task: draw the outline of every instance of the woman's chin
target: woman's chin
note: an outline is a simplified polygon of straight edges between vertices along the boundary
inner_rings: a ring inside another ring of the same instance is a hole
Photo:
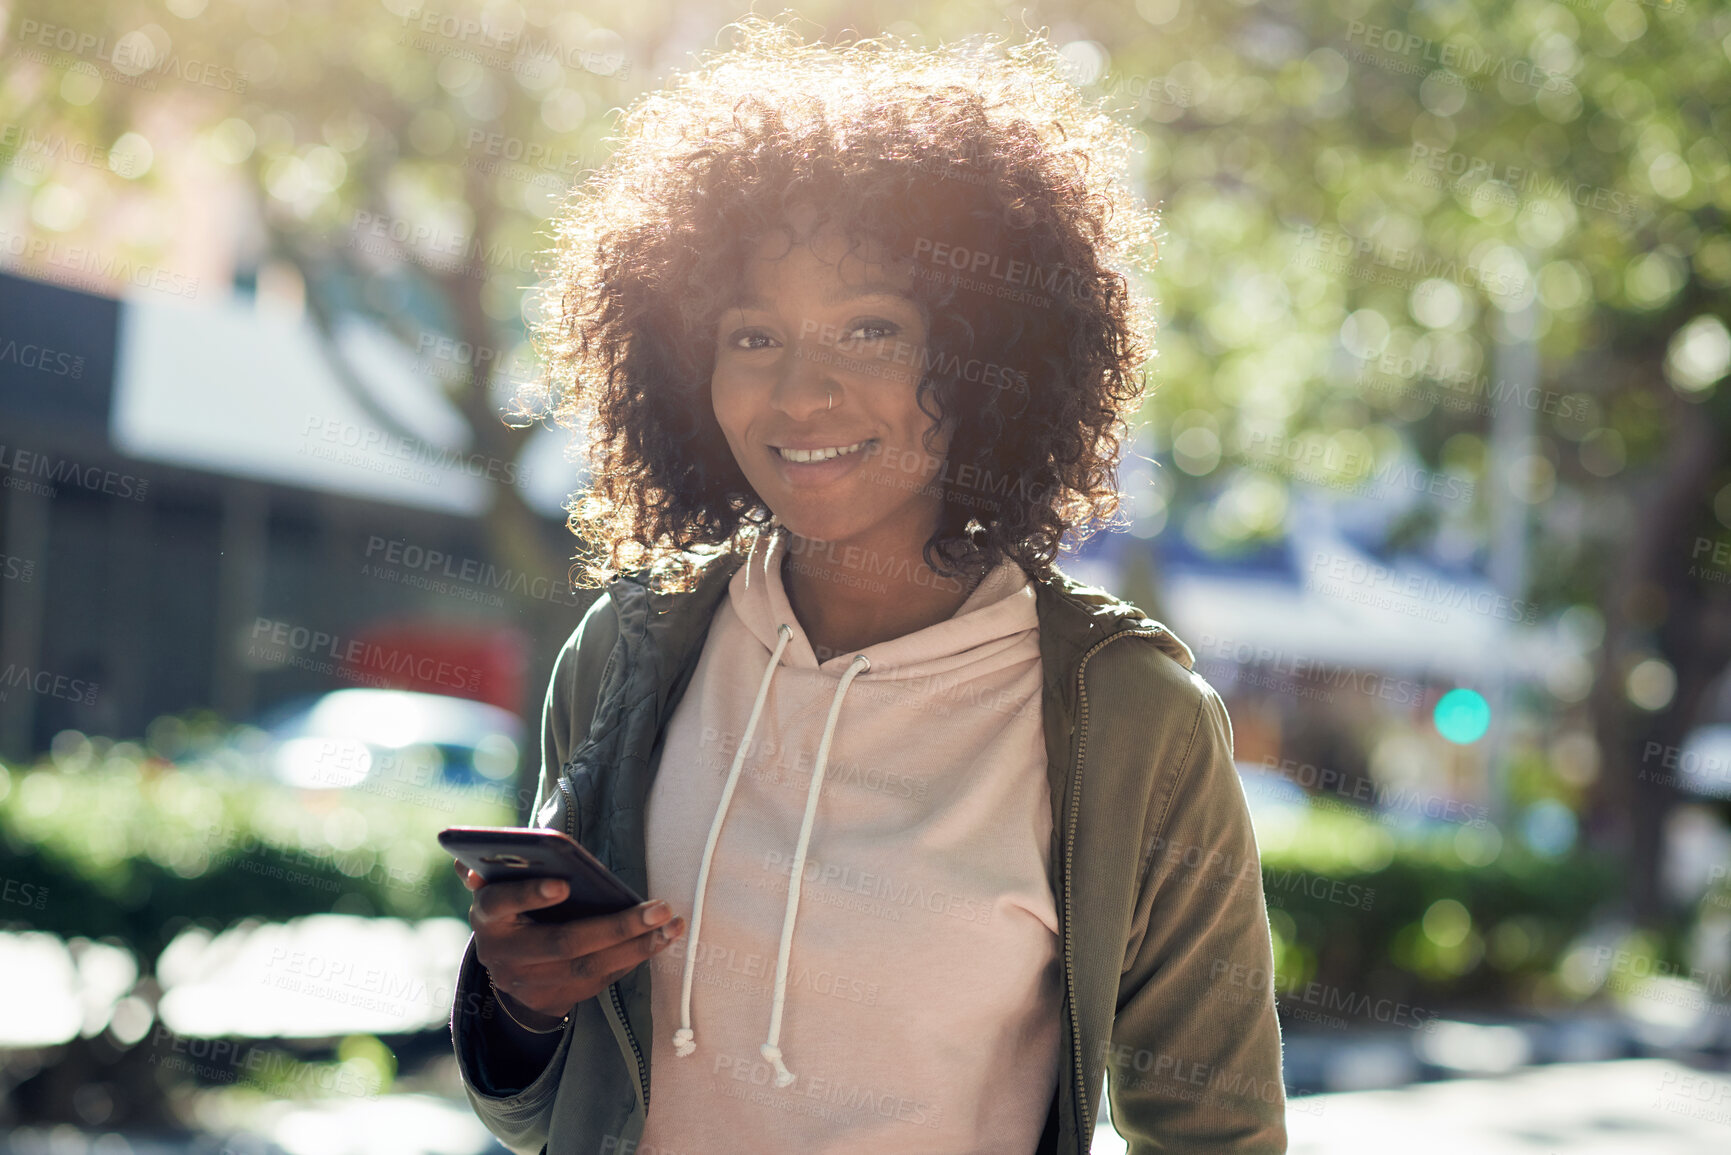
[[[778,520],[785,534],[797,539],[826,542],[843,540],[857,531],[857,525],[851,523],[851,519],[813,515],[808,512],[789,514],[778,512]]]

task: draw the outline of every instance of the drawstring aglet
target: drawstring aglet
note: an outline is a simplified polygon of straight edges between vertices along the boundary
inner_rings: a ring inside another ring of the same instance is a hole
[[[795,1076],[784,1064],[781,1051],[778,1046],[766,1042],[760,1046],[760,1052],[764,1058],[772,1064],[776,1071],[775,1086],[780,1087],[787,1087],[795,1081]]]
[[[683,1027],[676,1031],[673,1037],[673,1041],[677,1057],[686,1057],[696,1050],[693,1028]]]

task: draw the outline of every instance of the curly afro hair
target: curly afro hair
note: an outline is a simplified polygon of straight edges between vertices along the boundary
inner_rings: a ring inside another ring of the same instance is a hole
[[[921,556],[945,577],[1010,555],[1036,580],[1046,580],[1067,532],[1079,542],[1118,511],[1117,463],[1130,415],[1140,406],[1153,329],[1151,306],[1125,274],[1154,263],[1158,218],[1124,181],[1133,132],[1089,102],[1064,78],[1065,60],[1042,38],[1003,48],[991,37],[927,52],[884,37],[836,46],[804,43],[785,26],[752,16],[733,24],[737,42],[626,109],[610,160],[575,189],[553,221],[555,243],[534,338],[549,372],[545,385],[560,425],[587,427],[591,480],[566,503],[585,578],[599,585],[622,570],[649,569],[663,588],[688,589],[701,556],[742,548],[775,518],[741,473],[715,418],[710,393],[719,316],[733,301],[755,241],[782,225],[792,204],[807,201],[857,246],[865,238],[915,270],[913,298],[928,321],[928,353],[915,398],[935,420],[958,419],[944,467],[939,521]],[[990,384],[963,368],[982,360],[1016,369]]]

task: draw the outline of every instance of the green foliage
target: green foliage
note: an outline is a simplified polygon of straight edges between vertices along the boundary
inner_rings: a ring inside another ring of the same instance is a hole
[[[515,821],[507,805],[454,790],[388,784],[379,789],[299,790],[210,761],[173,764],[147,756],[134,744],[121,743],[85,760],[47,758],[32,768],[0,766],[0,876],[32,885],[28,901],[0,905],[0,920],[70,936],[119,939],[147,965],[189,920],[218,929],[247,918],[279,921],[324,911],[404,917],[465,916],[469,899],[434,837],[439,829],[456,824],[507,825]]]
[[[1367,815],[1312,809],[1299,818],[1258,828],[1265,887],[1276,944],[1277,987],[1287,992],[1315,982],[1330,990],[1366,992],[1433,1009],[1472,1004],[1531,1005],[1564,997],[1551,978],[1568,947],[1617,891],[1617,872],[1610,861],[1590,853],[1547,860],[1504,840],[1493,827],[1440,825],[1421,834],[1396,834]]]

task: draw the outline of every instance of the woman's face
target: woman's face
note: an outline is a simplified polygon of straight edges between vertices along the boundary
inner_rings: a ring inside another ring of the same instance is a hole
[[[797,244],[786,230],[772,233],[759,243],[745,266],[745,297],[719,317],[712,391],[715,415],[748,482],[788,530],[799,537],[830,542],[870,540],[877,549],[918,550],[934,529],[941,501],[932,479],[939,473],[953,425],[933,440],[930,452],[922,439],[934,423],[915,401],[928,337],[920,309],[908,294],[913,276],[881,262],[867,245],[846,256],[847,241],[836,232],[809,233],[809,212],[794,215],[793,225],[810,239]],[[808,451],[847,450],[828,460],[794,461],[784,450]]]

